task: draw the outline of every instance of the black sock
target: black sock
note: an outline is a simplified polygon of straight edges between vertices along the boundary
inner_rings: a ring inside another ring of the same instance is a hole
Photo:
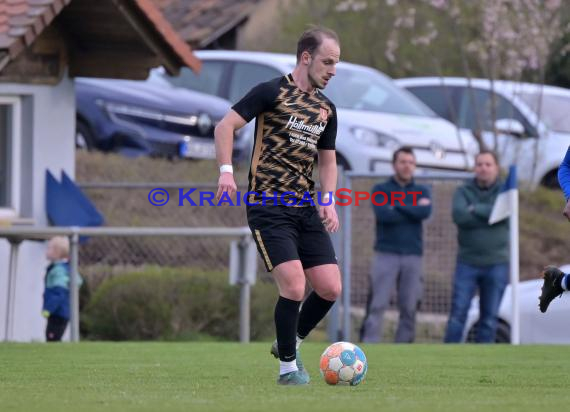
[[[302,339],[304,339],[326,315],[335,302],[323,299],[314,291],[312,291],[305,301],[300,312],[297,331],[297,335]]]
[[[274,317],[275,321],[278,346],[279,357],[281,361],[290,362],[296,358],[296,335],[299,313],[299,309],[301,302],[288,299],[280,296],[275,307],[275,312]]]

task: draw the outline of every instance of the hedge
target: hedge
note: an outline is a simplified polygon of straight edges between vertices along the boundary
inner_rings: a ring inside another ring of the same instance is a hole
[[[141,271],[125,273],[104,281],[94,292],[82,313],[82,330],[85,338],[95,340],[191,340],[202,339],[237,340],[239,336],[239,286],[229,286],[226,272],[202,272],[186,268],[166,268],[152,267]],[[277,296],[277,288],[271,281],[259,282],[251,288],[251,340],[271,340],[274,335],[273,311]]]

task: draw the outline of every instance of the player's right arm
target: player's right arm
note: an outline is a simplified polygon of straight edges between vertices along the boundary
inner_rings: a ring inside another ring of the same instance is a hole
[[[216,156],[219,166],[226,165],[230,165],[233,151],[233,137],[235,132],[258,115],[275,105],[275,100],[279,92],[279,79],[275,79],[271,81],[259,84],[249,91],[247,95],[237,102],[216,127],[214,134],[215,138]],[[219,199],[225,191],[231,196],[236,192],[237,188],[232,172],[224,172],[221,170],[216,198]],[[224,169],[229,169],[225,166]]]
[[[247,122],[236,112],[232,108],[217,125],[214,132],[215,140],[216,156],[219,168],[223,165],[231,165],[233,146],[233,140],[235,132],[244,126]],[[232,172],[227,172],[221,171],[218,183],[218,189],[216,199],[219,199],[223,192],[227,192],[230,197],[236,192],[237,186]]]

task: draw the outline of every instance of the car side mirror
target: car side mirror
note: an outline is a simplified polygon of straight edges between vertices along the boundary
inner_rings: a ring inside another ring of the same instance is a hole
[[[511,135],[517,137],[523,137],[525,134],[525,129],[521,122],[515,119],[510,118],[506,119],[500,119],[495,122],[495,129],[500,133]]]

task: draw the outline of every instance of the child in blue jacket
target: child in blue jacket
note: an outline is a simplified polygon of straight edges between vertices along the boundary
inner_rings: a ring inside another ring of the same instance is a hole
[[[47,245],[46,257],[51,263],[48,265],[45,276],[45,288],[43,296],[43,302],[42,315],[47,318],[46,338],[47,342],[60,341],[64,333],[70,318],[70,296],[69,292],[70,282],[69,249],[69,238],[59,236],[50,239]],[[81,284],[81,279],[79,279],[79,284]]]

